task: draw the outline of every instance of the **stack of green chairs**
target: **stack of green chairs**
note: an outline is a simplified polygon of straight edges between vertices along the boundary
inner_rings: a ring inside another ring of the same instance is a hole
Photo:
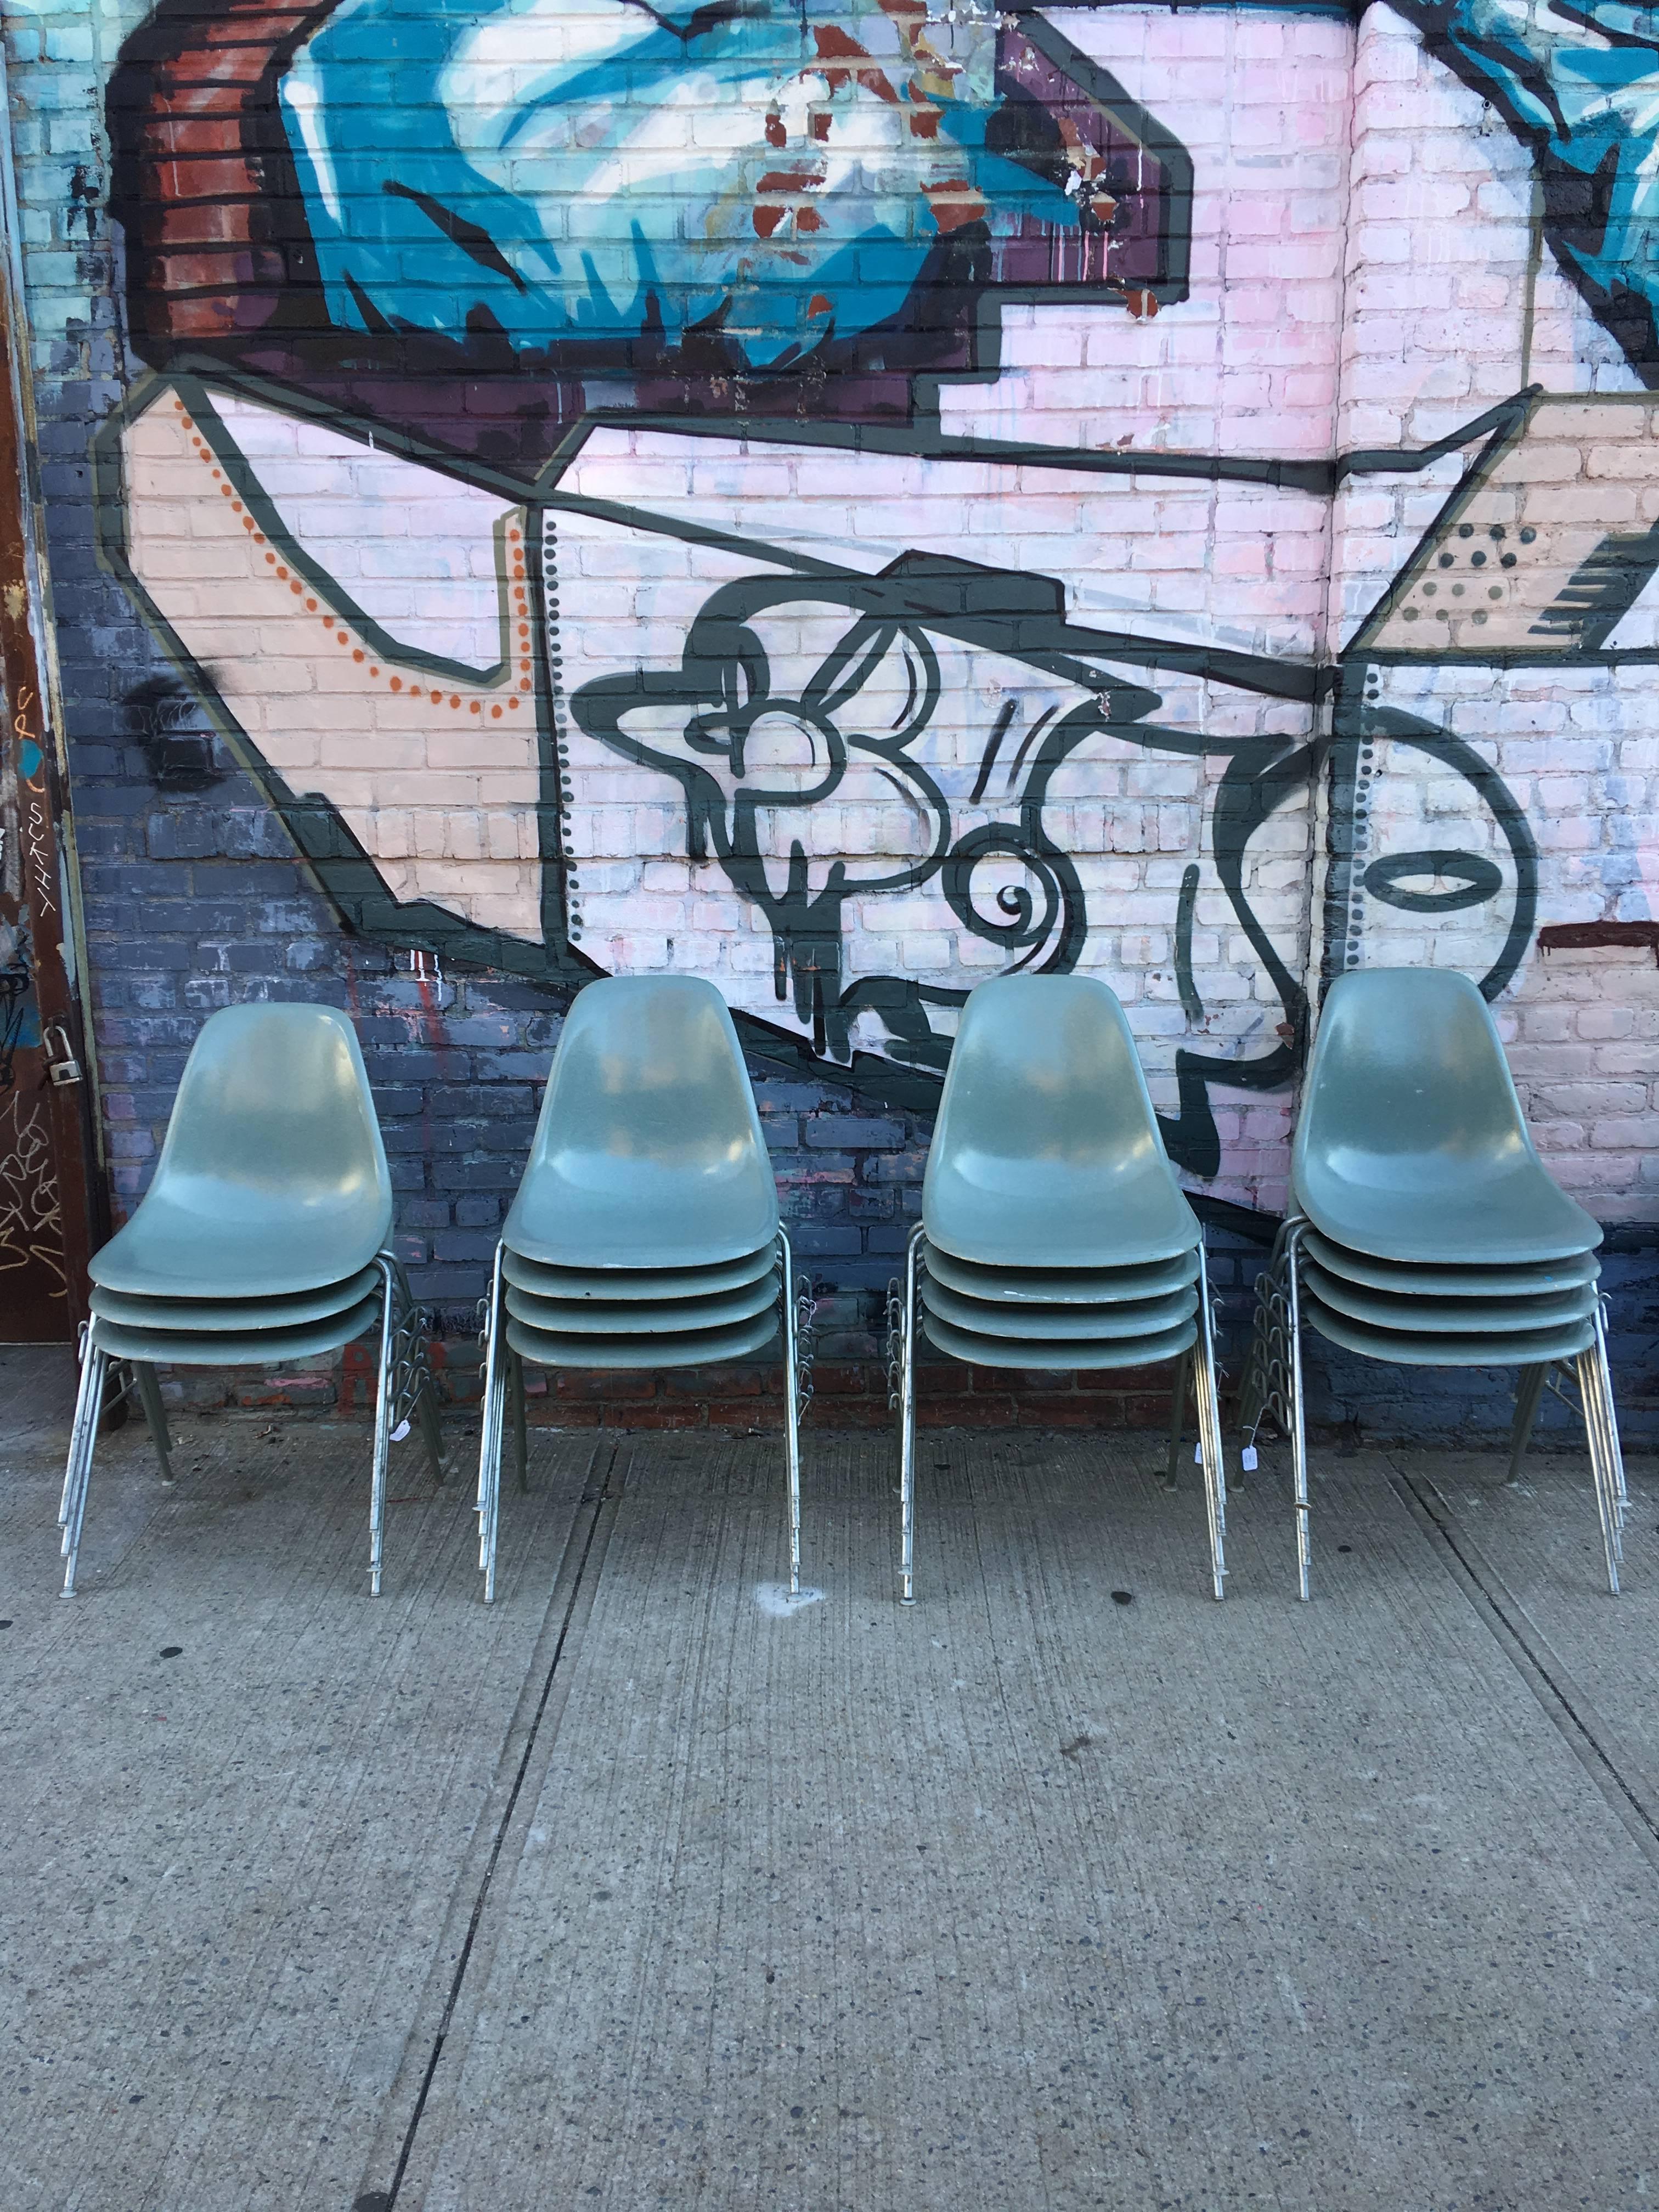
[[[1202,1231],[1171,1170],[1121,1006],[1105,983],[1083,976],[1011,975],[987,981],[968,997],[946,1077],[925,1179],[922,1223],[910,1239],[904,1283],[889,1287],[890,1358],[901,1429],[901,1599],[914,1601],[915,1363],[918,1323],[939,1351],[981,1367],[1109,1370],[1177,1361],[1170,1464],[1173,1477],[1190,1376],[1197,1402],[1200,1453],[1205,1474],[1213,1595],[1223,1597],[1225,1495]]]
[[[1291,1436],[1301,1596],[1310,1591],[1309,1500],[1300,1358],[1301,1323],[1350,1352],[1402,1365],[1515,1367],[1519,1371],[1510,1474],[1518,1468],[1553,1370],[1565,1369],[1586,1424],[1610,1588],[1616,1593],[1626,1493],[1598,1286],[1600,1225],[1554,1184],[1533,1147],[1490,1010],[1472,981],[1450,971],[1369,969],[1341,976],[1327,994],[1293,1148],[1291,1206],[1260,1292],[1255,1341],[1240,1410],[1249,1438],[1270,1409]]]
[[[93,1257],[91,1307],[61,1508],[66,1595],[73,1593],[93,1460],[112,1363],[130,1367],[167,1482],[169,1441],[155,1366],[288,1365],[319,1356],[376,1329],[380,1339],[379,1389],[371,1489],[371,1592],[380,1592],[388,1445],[416,1413],[440,1480],[443,1465],[434,1395],[408,1285],[387,1243],[392,1197],[382,1140],[356,1034],[344,1016],[325,1006],[254,1005],[219,1011],[205,1024],[187,1060],[153,1181],[131,1221]]]
[[[671,1369],[730,1362],[756,1354],[782,1334],[786,1374],[786,1429],[791,1591],[799,1591],[800,1563],[798,1322],[791,1249],[780,1224],[775,1185],[744,1063],[729,1012],[718,990],[701,979],[638,977],[599,980],[577,995],[560,1036],[529,1161],[497,1249],[484,1318],[487,1355],[478,1498],[485,1601],[495,1595],[501,1449],[510,1401],[520,1486],[527,1481],[523,1364],[555,1369]]]

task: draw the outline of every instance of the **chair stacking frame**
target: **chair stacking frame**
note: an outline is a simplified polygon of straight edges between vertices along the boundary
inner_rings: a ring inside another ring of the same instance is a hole
[[[510,1250],[504,1241],[496,1247],[489,1293],[481,1304],[484,1380],[478,1490],[479,1557],[486,1602],[493,1601],[495,1588],[500,1517],[500,1473],[507,1419],[512,1419],[515,1469],[520,1492],[528,1491],[528,1443],[524,1372],[526,1364],[578,1368],[588,1363],[577,1357],[558,1363],[521,1352],[509,1340],[511,1287],[503,1271]],[[801,1568],[800,1426],[811,1401],[813,1301],[809,1288],[798,1285],[791,1245],[781,1227],[774,1243],[780,1283],[775,1320],[753,1350],[782,1333],[784,1355],[786,1465],[790,1592],[799,1594]],[[676,1358],[673,1337],[641,1331],[641,1357],[629,1365],[656,1371],[684,1364],[712,1364],[720,1357],[699,1350],[694,1360]],[[615,1340],[601,1339],[596,1346],[610,1348]]]
[[[924,1187],[923,1218],[908,1238],[903,1277],[890,1282],[887,1307],[890,1404],[898,1418],[901,1602],[915,1602],[915,1364],[921,1329],[942,1347],[988,1366],[1121,1368],[1176,1360],[1169,1480],[1174,1483],[1188,1389],[1195,1401],[1214,1598],[1224,1596],[1225,1481],[1214,1355],[1214,1323],[1200,1225],[1181,1190],[1167,1157],[1122,1009],[1103,982],[1078,976],[1000,976],[976,988],[965,1006],[941,1103]],[[970,1302],[983,1311],[983,1334],[962,1330],[959,1317]],[[1051,1338],[1032,1334],[1030,1318],[1053,1316]],[[929,1278],[944,1288],[929,1308]]]
[[[66,1595],[73,1595],[98,1432],[118,1377],[115,1401],[137,1393],[166,1483],[172,1483],[171,1442],[155,1365],[243,1366],[313,1357],[374,1330],[380,1347],[369,1516],[371,1595],[381,1593],[388,1448],[418,1421],[436,1480],[444,1480],[442,1436],[425,1345],[426,1318],[413,1301],[402,1265],[385,1244],[392,1212],[390,1179],[367,1076],[351,1024],[332,1008],[301,1006],[257,1006],[221,1010],[205,1024],[188,1060],[154,1181],[131,1221],[92,1260],[92,1316],[79,1333],[80,1377],[59,1511]]]
[[[1269,1417],[1290,1441],[1300,1598],[1310,1596],[1310,1503],[1301,1338],[1304,1322],[1340,1347],[1382,1361],[1432,1366],[1506,1366],[1518,1370],[1509,1475],[1516,1478],[1547,1388],[1578,1412],[1585,1427],[1609,1590],[1617,1595],[1627,1496],[1607,1348],[1607,1303],[1596,1289],[1600,1226],[1553,1184],[1531,1143],[1490,1011],[1474,983],[1449,971],[1358,970],[1332,985],[1313,1056],[1293,1152],[1291,1205],[1259,1285],[1251,1348],[1237,1411],[1249,1444]]]
[[[370,1595],[381,1595],[384,1565],[384,1534],[390,1448],[418,1424],[434,1480],[441,1485],[446,1469],[441,1422],[426,1348],[428,1316],[411,1297],[404,1269],[393,1253],[382,1249],[372,1262],[378,1281],[369,1297],[346,1310],[356,1325],[348,1337],[333,1334],[326,1344],[312,1339],[307,1352],[272,1352],[269,1339],[252,1333],[234,1352],[175,1343],[158,1354],[161,1364],[254,1365],[272,1358],[315,1356],[373,1331],[377,1343],[376,1402],[370,1491]],[[112,1402],[137,1395],[166,1485],[173,1483],[170,1435],[155,1366],[158,1362],[108,1348],[100,1339],[100,1316],[95,1313],[77,1337],[81,1370],[59,1516],[66,1566],[64,1595],[74,1595],[81,1540],[99,1427]],[[112,1398],[110,1381],[125,1372]]]
[[[489,1290],[480,1311],[484,1382],[477,1505],[484,1601],[495,1595],[502,1449],[510,1416],[520,1488],[528,1488],[524,1367],[668,1370],[750,1356],[782,1334],[790,1591],[799,1592],[801,1560],[799,1425],[810,1395],[811,1293],[799,1284],[751,1089],[730,1013],[718,991],[700,978],[607,978],[586,986],[573,1004],[556,1050],[529,1161],[495,1254]]]

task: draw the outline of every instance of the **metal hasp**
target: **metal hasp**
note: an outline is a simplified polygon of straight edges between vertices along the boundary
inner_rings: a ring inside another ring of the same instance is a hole
[[[992,979],[974,990],[964,1008],[943,1093],[924,1185],[922,1222],[909,1238],[903,1278],[890,1284],[887,1310],[890,1399],[900,1431],[900,1597],[915,1601],[915,1364],[920,1328],[941,1352],[987,1367],[1110,1370],[1176,1361],[1176,1437],[1190,1376],[1204,1474],[1213,1595],[1224,1595],[1225,1482],[1215,1378],[1213,1322],[1200,1226],[1174,1176],[1121,1007],[1108,987],[1092,977],[1015,975]]]
[[[520,1486],[528,1486],[523,1367],[663,1370],[744,1359],[782,1336],[790,1590],[800,1589],[800,1420],[810,1394],[811,1294],[798,1284],[755,1100],[731,1016],[719,992],[700,978],[603,979],[578,994],[560,1036],[528,1164],[498,1244],[482,1321],[485,1379],[477,1506],[485,1601],[495,1595],[501,1461],[510,1406]]]
[[[435,1477],[443,1480],[443,1453],[436,1399],[426,1352],[427,1328],[398,1261],[385,1246],[392,1224],[392,1193],[383,1144],[355,1031],[343,1013],[319,1006],[259,1005],[221,1010],[204,1024],[187,1061],[154,1179],[133,1218],[92,1260],[92,1318],[82,1334],[82,1372],[60,1510],[67,1595],[73,1592],[96,1438],[112,1364],[131,1370],[121,1393],[137,1389],[167,1481],[169,1443],[156,1366],[251,1366],[316,1357],[375,1330],[379,1349],[370,1513],[370,1594],[380,1594],[389,1445],[418,1421]]]
[[[1269,1415],[1291,1443],[1300,1596],[1310,1596],[1310,1516],[1300,1334],[1304,1320],[1332,1344],[1372,1358],[1405,1365],[1513,1367],[1520,1370],[1510,1476],[1520,1465],[1545,1388],[1568,1377],[1585,1425],[1610,1588],[1616,1595],[1626,1497],[1595,1260],[1601,1227],[1551,1179],[1534,1148],[1490,1011],[1474,984],[1453,971],[1370,969],[1340,977],[1327,995],[1292,1152],[1291,1206],[1262,1278],[1238,1418],[1249,1441]]]

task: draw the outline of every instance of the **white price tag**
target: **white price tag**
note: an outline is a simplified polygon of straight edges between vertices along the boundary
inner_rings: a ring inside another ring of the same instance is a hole
[[[1243,1472],[1249,1473],[1255,1471],[1257,1465],[1257,1453],[1255,1445],[1248,1445],[1243,1448],[1240,1455],[1240,1466]]]

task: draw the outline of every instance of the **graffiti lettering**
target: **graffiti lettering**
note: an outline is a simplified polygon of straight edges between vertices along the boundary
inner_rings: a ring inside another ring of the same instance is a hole
[[[1537,928],[1644,922],[1659,893],[1659,395],[1650,181],[1659,44],[1627,9],[1619,22],[1421,0],[1362,13],[1280,8],[1272,37],[1240,38],[1226,0],[1000,12],[870,0],[642,9],[624,0],[391,0],[239,10],[234,47],[210,15],[166,0],[129,39],[108,99],[135,343],[154,371],[99,440],[104,550],[194,694],[356,930],[566,991],[593,974],[691,969],[716,981],[755,1044],[919,1105],[933,1098],[967,990],[1000,970],[1094,973],[1123,999],[1179,1164],[1243,1203],[1279,1202],[1287,1104],[1322,981],[1359,963],[1455,965],[1515,1008],[1518,1054],[1561,1025]],[[1644,1172],[1622,1109],[1600,1165],[1608,1208],[1638,1206]],[[1434,193],[1379,185],[1416,173],[1419,135],[1433,135]]]

